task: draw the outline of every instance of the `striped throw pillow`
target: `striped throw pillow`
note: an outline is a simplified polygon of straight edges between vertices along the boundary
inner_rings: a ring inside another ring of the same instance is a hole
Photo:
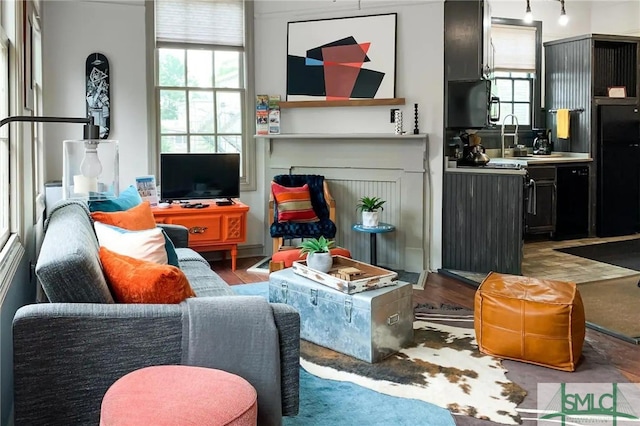
[[[272,181],[271,184],[272,192],[277,205],[278,215],[278,222],[315,222],[319,221],[313,209],[310,198],[309,186],[306,184],[301,187],[286,187],[278,184]]]

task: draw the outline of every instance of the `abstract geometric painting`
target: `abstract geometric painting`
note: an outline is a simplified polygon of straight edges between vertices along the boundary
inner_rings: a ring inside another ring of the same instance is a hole
[[[288,22],[287,71],[287,101],[370,99],[395,98],[396,23],[397,13],[356,17],[292,22]]]

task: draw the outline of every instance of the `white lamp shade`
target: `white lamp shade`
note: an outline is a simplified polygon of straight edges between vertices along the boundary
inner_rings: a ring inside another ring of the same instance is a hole
[[[84,199],[90,201],[113,199],[117,198],[119,194],[119,158],[118,141],[111,140],[90,139],[92,140],[65,140],[63,147],[63,199]]]

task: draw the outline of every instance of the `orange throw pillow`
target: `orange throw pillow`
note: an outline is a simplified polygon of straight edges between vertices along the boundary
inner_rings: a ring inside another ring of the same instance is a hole
[[[133,231],[151,229],[156,227],[156,223],[150,207],[150,203],[147,201],[125,211],[109,212],[95,212],[91,213],[91,217],[95,221]]]
[[[177,304],[195,295],[184,273],[178,268],[174,266],[155,263],[136,259],[110,251],[104,247],[100,247],[100,258],[105,276],[116,302],[123,303],[170,304]]]
[[[277,205],[278,215],[278,222],[315,222],[319,221],[313,209],[310,198],[310,194],[308,184],[305,184],[301,187],[286,187],[278,184],[272,181],[271,184],[272,191]]]

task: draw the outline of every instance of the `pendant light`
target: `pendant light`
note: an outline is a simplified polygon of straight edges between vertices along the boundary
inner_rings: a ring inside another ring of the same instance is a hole
[[[558,22],[560,26],[565,26],[569,23],[569,18],[566,12],[565,7],[565,0],[558,0],[561,5],[561,11],[560,16]],[[525,23],[529,24],[533,22],[533,16],[530,4],[530,0],[526,0],[526,11],[523,19]]]
[[[526,5],[526,12],[524,17],[524,21],[527,23],[532,23],[533,21],[533,16],[531,10],[530,4],[530,0],[527,0]]]
[[[561,6],[561,13],[558,21],[560,25],[565,26],[566,26],[569,20],[569,18],[565,10],[565,0],[560,0]]]

